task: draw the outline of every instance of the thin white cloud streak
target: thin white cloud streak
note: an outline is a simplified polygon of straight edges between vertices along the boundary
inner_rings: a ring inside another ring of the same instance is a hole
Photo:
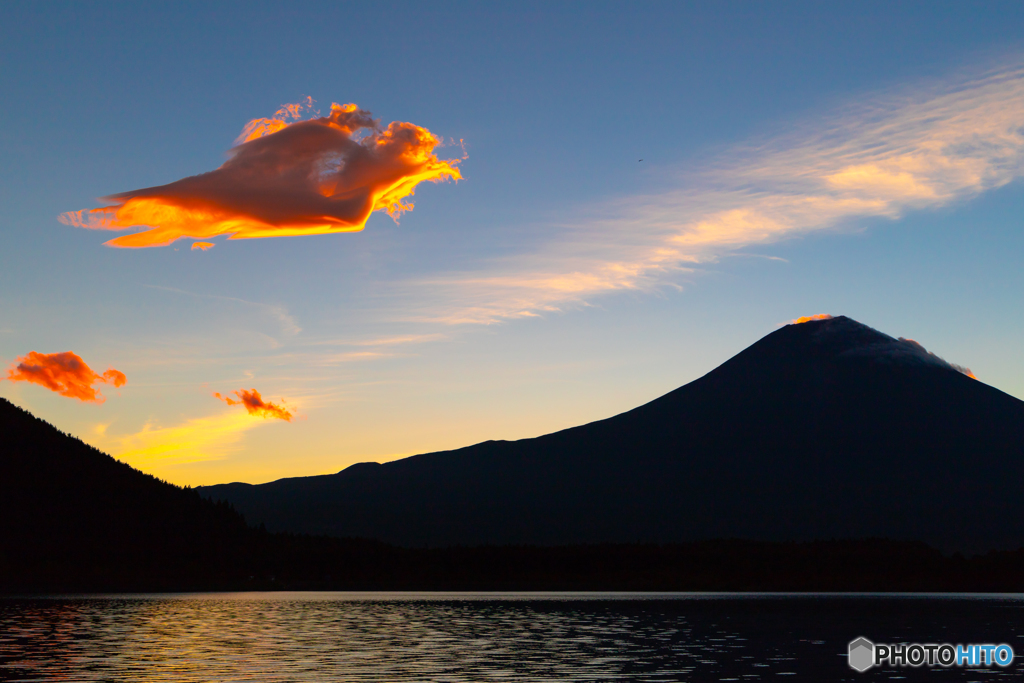
[[[258,308],[266,314],[278,320],[284,333],[289,336],[295,336],[302,332],[302,328],[297,323],[295,319],[284,306],[254,302],[234,297],[197,293],[170,287],[151,285],[143,285],[147,288],[190,296],[196,298],[208,299],[238,303],[251,307]]]
[[[449,337],[440,333],[430,333],[428,334],[411,334],[387,336],[360,340],[346,339],[337,339],[305,342],[304,346],[374,347],[379,346],[413,345],[443,340]]]
[[[354,362],[376,360],[395,357],[399,354],[370,351],[361,351],[359,352],[348,352],[333,354],[318,354],[308,356],[310,364],[314,365],[325,366]]]
[[[781,262],[786,263],[790,262],[786,259],[781,257],[754,253],[733,253],[727,255],[730,257],[756,258]]]
[[[1023,175],[1024,158],[1024,60],[1000,68],[950,79],[941,84],[907,89],[868,99],[826,119],[800,125],[790,134],[732,150],[716,164],[683,175],[681,189],[608,202],[561,226],[560,235],[536,252],[491,262],[484,271],[456,273],[413,283],[410,289],[428,300],[420,304],[412,320],[452,324],[487,324],[585,305],[597,295],[624,290],[647,291],[674,284],[679,275],[742,248],[842,226],[855,218],[898,218],[913,210],[938,208],[1002,186]]]
[[[392,350],[398,347],[410,347],[450,339],[449,335],[438,333],[414,334],[383,336],[366,339],[340,339],[312,341],[303,344],[298,348],[316,348],[333,347],[348,348],[357,350],[322,352],[297,351],[286,354],[279,354],[276,360],[299,361],[309,367],[333,366],[356,362],[412,357],[418,354],[408,352],[402,353]]]

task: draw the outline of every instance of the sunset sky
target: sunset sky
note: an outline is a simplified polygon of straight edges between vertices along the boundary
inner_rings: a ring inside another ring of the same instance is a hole
[[[855,3],[510,3],[502,9],[479,3],[335,3],[11,4],[0,27],[2,114],[0,159],[0,396],[144,471],[179,484],[257,483],[497,439],[531,437],[620,413],[690,382],[793,318],[820,313],[844,314],[894,336],[906,336],[1007,393],[1024,399],[1024,229],[1024,5],[1008,2]]]

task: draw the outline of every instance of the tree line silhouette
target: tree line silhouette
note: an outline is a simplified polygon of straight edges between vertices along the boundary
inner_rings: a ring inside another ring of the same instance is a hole
[[[318,590],[462,590],[803,591],[834,590],[1024,591],[1024,550],[971,557],[947,556],[924,544],[880,539],[778,543],[726,540],[673,544],[615,544],[417,548],[399,547],[372,540],[276,533],[250,526],[228,503],[211,501],[190,488],[172,485],[122,463],[0,398],[0,593],[303,589]]]

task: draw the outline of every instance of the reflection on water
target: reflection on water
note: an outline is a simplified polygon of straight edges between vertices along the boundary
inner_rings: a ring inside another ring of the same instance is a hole
[[[981,680],[1020,675],[1024,654],[1024,601],[1019,596],[930,598],[908,597],[641,595],[537,595],[261,593],[249,594],[145,595],[0,599],[0,681],[251,681],[259,683],[293,681],[468,681],[573,681],[862,680],[882,678]],[[861,634],[879,642],[1009,642],[1019,655],[1009,670],[970,672],[960,669],[876,670],[862,676],[846,667],[846,643]]]

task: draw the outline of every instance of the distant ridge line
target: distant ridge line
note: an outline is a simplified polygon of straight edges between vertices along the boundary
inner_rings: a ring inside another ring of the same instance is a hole
[[[917,343],[892,337],[842,315],[781,327],[697,380],[623,414],[539,437],[514,441],[489,441],[450,451],[428,453],[381,464],[360,463],[330,475],[282,479],[262,485],[234,484],[198,487],[203,496],[229,501],[249,519],[265,523],[268,529],[342,537],[361,536],[409,546],[605,543],[681,543],[716,538],[780,541],[877,537],[921,541],[947,551],[981,552],[1024,545],[1024,500],[1011,482],[1024,480],[1024,402],[972,378]],[[967,482],[957,473],[975,473]]]

